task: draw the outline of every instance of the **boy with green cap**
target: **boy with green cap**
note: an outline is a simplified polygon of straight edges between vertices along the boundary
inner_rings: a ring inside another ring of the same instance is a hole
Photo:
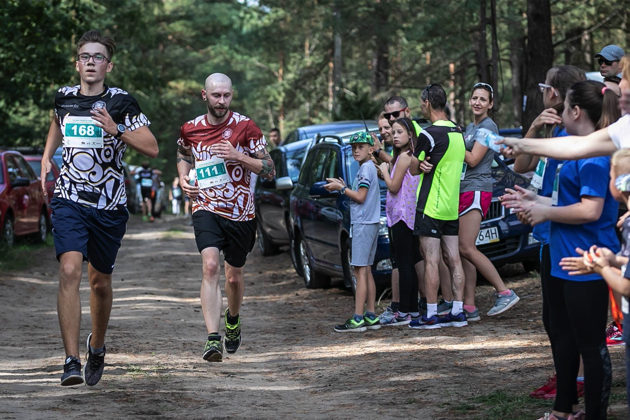
[[[371,270],[376,251],[380,217],[380,190],[376,168],[371,159],[374,148],[373,138],[366,132],[357,132],[350,139],[354,159],[359,162],[360,167],[353,182],[352,189],[347,188],[343,179],[327,178],[326,189],[330,191],[338,191],[351,199],[351,234],[352,264],[356,278],[355,305],[354,315],[343,324],[335,326],[335,332],[363,332],[367,329],[380,329],[380,320],[374,313],[375,307],[376,289]]]

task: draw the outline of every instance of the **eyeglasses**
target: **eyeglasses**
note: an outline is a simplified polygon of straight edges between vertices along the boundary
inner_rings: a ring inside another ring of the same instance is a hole
[[[105,61],[109,62],[110,61],[107,57],[102,54],[98,53],[94,54],[82,53],[77,56],[77,61],[79,61],[82,63],[88,63],[92,58],[94,62],[94,63],[99,64],[103,63]]]
[[[547,89],[553,89],[554,87],[550,85],[543,83],[538,83],[538,87],[541,93],[545,93],[543,92]]]
[[[403,108],[403,109],[391,112],[387,112],[383,114],[386,119],[389,120],[393,117],[395,119],[399,118],[399,115],[407,109],[408,108]]]
[[[599,56],[598,61],[599,65],[606,64],[607,66],[611,66],[615,61],[611,61],[604,59],[606,58],[600,57]]]
[[[479,83],[475,83],[472,88],[473,90],[479,88],[487,88],[490,92],[492,96],[493,94],[493,89],[491,85],[487,83],[481,82],[477,82]]]

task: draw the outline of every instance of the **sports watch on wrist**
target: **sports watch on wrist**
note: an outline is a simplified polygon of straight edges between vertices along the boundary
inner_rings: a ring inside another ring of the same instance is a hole
[[[117,126],[117,130],[118,130],[116,135],[117,139],[118,137],[119,139],[126,130],[126,126],[123,124],[118,124]]]
[[[346,186],[343,186],[340,190],[340,194],[343,195],[345,195]]]

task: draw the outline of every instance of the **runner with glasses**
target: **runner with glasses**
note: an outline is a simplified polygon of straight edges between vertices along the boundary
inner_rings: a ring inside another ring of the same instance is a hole
[[[41,178],[43,183],[51,167],[51,158],[59,145],[63,144],[63,163],[51,203],[54,243],[57,257],[60,262],[57,310],[66,357],[60,385],[66,386],[80,384],[95,385],[100,379],[104,369],[105,336],[112,307],[112,273],[128,218],[124,171],[122,166],[124,151],[129,146],[150,157],[157,157],[159,145],[148,127],[150,123],[133,97],[123,90],[105,85],[105,78],[113,68],[112,58],[115,47],[114,41],[97,31],[87,31],[78,41],[75,67],[80,77],[80,85],[61,87],[55,97],[55,115],[50,127],[42,160]],[[82,375],[79,348],[81,308],[79,288],[82,275],[82,263],[88,260],[88,277],[90,288],[91,331],[87,338],[87,361]]]

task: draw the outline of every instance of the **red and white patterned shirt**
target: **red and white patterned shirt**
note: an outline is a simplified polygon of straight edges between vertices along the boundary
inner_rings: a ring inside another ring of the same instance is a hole
[[[266,149],[266,141],[261,131],[252,120],[233,111],[229,111],[229,115],[224,123],[217,125],[212,125],[208,122],[206,113],[182,125],[179,138],[177,142],[179,146],[192,151],[195,161],[204,161],[212,158],[211,146],[224,139],[229,141],[237,151],[253,156],[257,151]],[[206,210],[231,220],[238,221],[252,220],[255,216],[252,184],[255,180],[252,172],[237,162],[225,160],[226,169],[231,181],[211,188],[201,189],[198,198],[193,200],[192,209],[193,213],[198,210]]]

